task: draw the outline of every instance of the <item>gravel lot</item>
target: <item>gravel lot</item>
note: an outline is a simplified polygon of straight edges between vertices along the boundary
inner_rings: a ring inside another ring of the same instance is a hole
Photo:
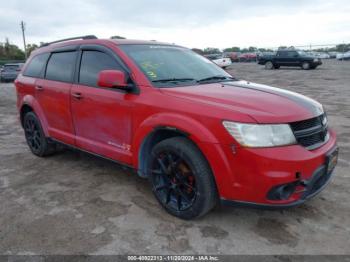
[[[15,102],[16,98],[13,84],[0,84],[0,254],[174,254],[253,254],[350,254],[350,176],[349,171],[350,153],[350,62],[326,61],[317,70],[305,71],[298,69],[284,69],[268,71],[253,63],[233,64],[229,70],[235,77],[296,91],[316,99],[324,104],[329,116],[330,124],[337,130],[341,152],[336,174],[330,185],[317,197],[299,207],[282,211],[267,211],[243,208],[219,207],[203,218],[193,221],[182,221],[167,214],[157,203],[151,192],[147,181],[113,163],[82,153],[69,151],[44,159],[37,158],[29,152],[24,139],[24,134],[17,121]]]

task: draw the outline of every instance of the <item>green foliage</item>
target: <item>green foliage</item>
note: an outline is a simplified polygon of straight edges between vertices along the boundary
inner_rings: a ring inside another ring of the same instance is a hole
[[[17,45],[10,44],[8,38],[6,38],[5,43],[0,43],[0,60],[24,60],[25,56],[23,51],[16,46]]]
[[[203,50],[204,54],[214,54],[221,53],[219,49],[217,48],[208,47]]]
[[[240,47],[228,47],[230,48],[226,48],[222,51],[227,52],[240,52],[240,50],[241,52]]]
[[[38,48],[38,45],[34,44],[27,44],[26,49],[28,57],[30,56],[31,52]]]

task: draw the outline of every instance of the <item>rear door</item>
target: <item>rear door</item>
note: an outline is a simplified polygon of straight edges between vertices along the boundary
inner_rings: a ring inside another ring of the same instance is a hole
[[[116,55],[106,49],[96,46],[96,48],[90,46],[85,48],[81,46],[80,56],[80,60],[76,82],[71,91],[72,98],[71,103],[76,135],[76,144],[79,148],[125,163],[131,163],[131,148],[132,116],[133,100],[138,95],[132,94],[118,89],[98,87],[97,82],[99,72],[103,70],[124,70],[120,62],[116,59]]]
[[[288,61],[287,65],[292,66],[299,66],[300,62],[299,60],[300,60],[299,54],[295,51],[294,50],[292,51],[288,51],[287,53]]]
[[[36,92],[36,98],[42,108],[48,124],[48,130],[50,137],[54,138],[68,144],[74,144],[74,131],[70,107],[70,91],[72,84],[76,61],[78,51],[66,51],[64,52],[55,52],[51,53],[49,60],[48,60],[44,79],[37,79],[35,84]]]
[[[288,51],[278,51],[276,54],[275,58],[275,62],[279,65],[281,66],[285,66],[288,65],[288,57],[287,55]]]

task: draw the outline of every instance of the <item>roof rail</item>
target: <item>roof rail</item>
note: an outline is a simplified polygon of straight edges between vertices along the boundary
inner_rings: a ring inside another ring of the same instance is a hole
[[[52,42],[44,43],[39,47],[43,47],[48,46],[51,44],[62,42],[73,40],[82,39],[82,40],[95,39],[99,39],[94,35],[85,35],[87,36],[82,36],[69,38],[58,40]]]

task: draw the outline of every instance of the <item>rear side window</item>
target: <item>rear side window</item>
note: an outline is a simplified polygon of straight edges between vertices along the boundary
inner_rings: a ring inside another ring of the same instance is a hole
[[[278,56],[282,57],[286,57],[288,52],[284,51],[279,51],[278,54]]]
[[[49,53],[44,53],[46,54],[41,54],[34,57],[30,62],[26,68],[23,74],[23,75],[31,77],[41,77],[46,64],[47,60],[49,56]]]
[[[297,52],[293,51],[292,52],[288,52],[287,55],[289,57],[295,57],[297,54]]]
[[[98,77],[99,72],[103,70],[122,70],[122,69],[118,62],[114,58],[110,56],[105,53],[97,51],[83,51],[81,62],[79,77],[79,83],[83,85],[98,87],[97,83]]]
[[[68,52],[52,53],[47,66],[45,78],[50,80],[66,82],[71,82],[72,80],[73,71],[75,66],[75,62],[76,54],[77,52],[73,51],[75,52]]]

